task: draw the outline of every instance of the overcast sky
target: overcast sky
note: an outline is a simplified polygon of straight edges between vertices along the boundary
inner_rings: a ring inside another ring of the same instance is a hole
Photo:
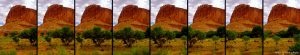
[[[189,17],[188,20],[189,22],[187,23],[192,24],[193,20],[193,18],[198,7],[204,4],[209,4],[213,6],[214,7],[215,7],[219,8],[224,9],[225,4],[225,0],[188,0],[189,2],[188,7],[189,5],[188,9],[189,7],[188,14],[189,14],[188,17]]]
[[[74,10],[76,10],[75,14],[76,12],[75,16],[76,14],[75,19],[75,25],[81,24],[80,23],[81,19],[81,15],[82,16],[84,11],[86,7],[92,4],[96,4],[101,6],[102,7],[110,9],[112,8],[112,0],[76,0],[75,6],[76,4],[76,9]]]
[[[117,24],[118,23],[118,19],[123,7],[129,5],[136,5],[140,8],[143,8],[149,10],[149,6],[150,0],[113,0],[113,26]]]
[[[38,25],[41,25],[43,23],[43,19],[48,7],[54,4],[59,4],[64,6],[65,7],[71,8],[74,9],[74,0],[38,0]]]
[[[36,10],[36,0],[0,0],[0,10],[1,8],[0,13],[0,26],[4,25],[5,23],[6,17],[11,7],[15,6],[16,5],[22,5],[28,7],[26,8],[30,8]]]
[[[231,15],[232,14],[235,7],[240,4],[247,4],[251,6],[252,7],[253,7],[257,8],[262,9],[262,0],[226,0],[226,23],[227,25],[230,21]]]
[[[268,16],[273,6],[280,3],[281,4],[286,4],[290,7],[298,8],[299,10],[300,6],[300,0],[264,0],[264,24],[266,24],[268,19]]]
[[[187,0],[151,0],[151,24],[152,26],[155,22],[156,16],[157,15],[159,10],[161,6],[168,4],[170,4],[175,5],[175,6],[180,8],[187,9]]]

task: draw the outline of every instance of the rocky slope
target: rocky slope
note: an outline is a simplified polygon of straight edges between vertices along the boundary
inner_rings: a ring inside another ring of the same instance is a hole
[[[145,31],[148,26],[149,28],[150,22],[149,24],[150,20],[150,15],[149,10],[142,8],[137,7],[139,6],[133,5],[129,5],[125,6],[122,10],[120,15],[118,19],[118,24],[117,24],[113,27],[113,31],[114,30],[116,31],[126,27],[130,27],[134,29],[134,30],[138,30]]]
[[[38,31],[40,32],[44,32],[46,31],[58,29],[63,27],[68,26],[72,28],[74,28],[74,10],[70,8],[64,7],[61,5],[56,4],[49,6],[47,10],[43,20],[43,24],[42,24],[38,27]]]
[[[300,9],[295,8],[291,7],[286,6],[288,5],[282,4],[278,4],[274,6],[273,6],[271,11],[268,17],[270,18],[268,18],[268,22],[266,25],[265,23],[264,30],[268,30],[273,32],[277,32],[282,30],[286,30],[288,27],[288,26],[292,25],[296,25],[299,29],[300,27]]]
[[[160,9],[156,17],[156,19],[155,24],[150,28],[159,27],[160,27],[166,30],[176,31],[180,31],[183,26],[187,26],[187,10],[182,8],[174,7],[176,6],[168,4],[166,5],[165,5],[161,7],[160,8]]]
[[[236,6],[233,12],[231,17],[230,22],[226,27],[227,30],[231,30],[239,32],[247,31],[251,31],[254,26],[262,26],[262,9],[255,8],[245,4],[241,4],[237,6]]]
[[[90,29],[96,26],[101,27],[103,29],[107,30],[111,30],[112,26],[112,10],[107,8],[104,8],[99,5],[89,5],[89,6],[85,8],[84,13],[82,15],[81,19],[81,23],[77,26],[76,27],[76,32],[82,32],[82,31]]]
[[[216,31],[217,28],[221,26],[224,26],[225,20],[225,10],[223,9],[217,8],[212,6],[212,5],[205,4],[200,6],[197,9],[195,14],[193,18],[193,22],[190,26],[194,29],[204,31],[204,32],[211,31]]]
[[[25,29],[30,29],[28,28],[36,27],[37,25],[37,21],[36,23],[37,19],[36,14],[36,10],[30,8],[26,8],[25,6],[20,5],[16,5],[12,7],[9,12],[6,18],[6,23],[2,26],[0,28],[1,33],[6,32],[17,31],[21,31]]]

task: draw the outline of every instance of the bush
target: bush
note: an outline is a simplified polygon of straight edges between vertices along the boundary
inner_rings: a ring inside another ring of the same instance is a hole
[[[130,27],[126,27],[123,29],[115,32],[115,38],[120,39],[122,40],[127,47],[131,47],[133,43],[134,44],[135,43],[137,39],[141,39],[145,38],[145,33],[144,33],[141,31],[133,31]]]
[[[263,36],[263,28],[260,26],[254,26],[252,30],[252,35],[249,37],[253,38],[257,38]]]
[[[289,52],[300,54],[300,43],[297,43],[293,46],[289,47],[288,53]]]
[[[300,43],[300,34],[296,34],[298,35],[294,35],[294,41]]]
[[[288,37],[293,37],[295,35],[300,33],[297,27],[292,25],[293,26],[289,26],[287,32]]]
[[[63,27],[63,28],[51,31],[49,31],[47,32],[47,36],[46,37],[56,38],[60,38],[63,44],[64,42],[64,45],[69,45],[74,39],[74,31],[72,31],[70,27]]]
[[[84,31],[81,35],[76,37],[76,39],[78,42],[82,42],[84,38],[89,39],[91,39],[96,46],[100,46],[106,39],[110,39],[112,35],[111,31],[103,30],[99,27],[95,26],[97,27],[93,27],[92,29]]]
[[[214,31],[209,31],[206,33],[206,37],[209,38],[210,38],[214,36],[218,36],[216,34],[218,33]]]
[[[216,35],[222,38],[226,36],[226,30],[225,26],[222,26],[217,28],[217,32]]]
[[[165,34],[165,33],[164,29],[163,31],[161,27],[155,27],[151,32],[151,40],[153,40],[155,45],[156,44],[159,46],[157,47],[162,47],[163,44],[167,41],[167,37],[163,35]]]
[[[226,40],[235,40],[238,35],[236,32],[230,31],[228,31],[230,30],[226,31],[226,38],[227,36]]]
[[[21,31],[19,35],[20,37],[28,39],[33,46],[37,46],[37,28],[31,28],[27,30],[23,30],[22,33]],[[43,33],[42,35],[44,35]]]

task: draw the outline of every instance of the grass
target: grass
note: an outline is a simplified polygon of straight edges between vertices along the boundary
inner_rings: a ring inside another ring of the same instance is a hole
[[[150,48],[142,47],[135,47],[137,48],[132,48],[131,47],[130,52],[121,51],[115,52],[113,52],[113,55],[149,55],[150,54],[149,49]]]
[[[49,45],[44,39],[43,41],[43,37],[39,37],[38,40],[38,45],[39,43],[38,47],[39,49],[38,50],[38,54],[43,55],[74,55],[74,44],[73,46],[74,40],[69,46],[65,46],[61,41],[59,38],[53,38],[51,42],[52,43],[50,47]]]
[[[23,54],[28,55],[35,55],[36,53],[36,47],[32,46],[29,41],[28,39],[20,39],[20,46],[16,46],[18,45],[14,42],[13,42],[12,38],[8,37],[0,36],[0,41],[1,39],[0,43],[1,44],[0,47],[1,52],[0,50],[0,55],[17,55],[21,54],[25,55]]]

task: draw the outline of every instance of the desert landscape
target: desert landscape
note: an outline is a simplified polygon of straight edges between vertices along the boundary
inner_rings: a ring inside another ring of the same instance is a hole
[[[156,16],[155,22],[151,27],[151,32],[150,37],[151,37],[150,41],[151,53],[153,55],[183,55],[187,54],[187,47],[186,42],[188,33],[187,20],[187,10],[182,8],[177,7],[174,5],[168,4],[164,4],[166,5],[161,6],[159,10],[157,15]]]
[[[74,9],[66,7],[62,6],[64,5],[56,4],[52,4],[52,5],[48,7],[43,18],[43,22],[42,24],[38,26],[38,54],[45,55],[72,55],[76,53],[74,53],[75,47],[75,43],[74,38],[75,40],[74,29]]]
[[[226,54],[229,55],[262,55],[262,42],[263,36],[262,19],[263,21],[262,13],[262,9],[261,9],[254,7],[249,6],[251,5],[245,4],[240,4],[236,6],[233,11],[230,19],[230,23],[227,25],[226,26]]]
[[[113,43],[113,55],[148,55],[150,54],[149,49],[149,36],[150,30],[149,25],[150,27],[150,22],[149,10],[148,10],[144,8],[139,7],[136,5],[135,5],[130,4],[123,7],[121,12],[119,15],[118,22],[113,28],[113,36],[114,34]]]
[[[0,54],[3,55],[15,55],[19,54],[30,55],[35,55],[37,52],[37,34],[36,36],[37,30],[36,10],[27,7],[23,5],[13,5],[15,6],[11,7],[6,17],[6,23],[2,26],[0,26],[0,38],[1,42],[0,49]]]
[[[112,55],[112,31],[111,33],[112,27],[112,10],[107,8],[101,7],[100,5],[92,4],[88,6],[87,6],[84,11],[81,17],[82,17],[81,20],[80,24],[75,27],[76,35],[76,55]]]
[[[298,8],[290,7],[285,4],[275,4],[271,9],[270,14],[269,14],[267,23],[264,26],[264,37],[265,35],[264,44],[264,51],[263,51],[265,55],[297,55],[300,53],[299,49],[300,45],[299,39],[300,41],[300,29],[299,31],[300,25],[300,20],[299,22],[300,16],[300,9]]]
[[[214,7],[212,6],[214,5],[205,4],[198,6],[198,7],[194,16],[193,17],[193,23],[188,27],[190,27],[188,33],[189,33],[188,38],[189,36],[188,43],[188,54],[191,55],[224,55],[225,53],[225,47],[224,49],[225,43],[225,32],[226,30],[224,26],[225,26],[225,10],[220,8]]]

